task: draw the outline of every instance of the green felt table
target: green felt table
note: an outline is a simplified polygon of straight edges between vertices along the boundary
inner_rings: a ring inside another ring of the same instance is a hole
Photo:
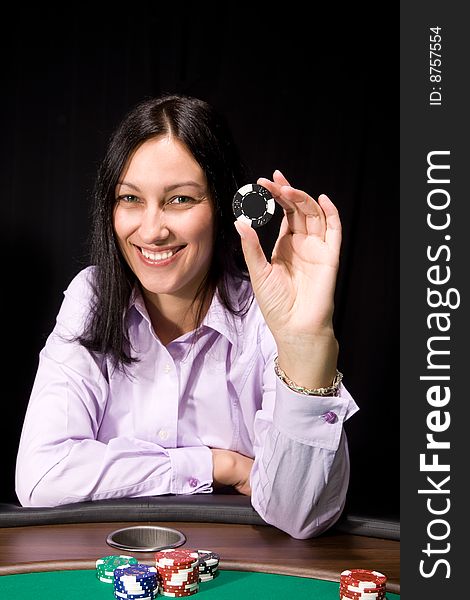
[[[242,598],[271,599],[283,594],[285,598],[298,600],[339,598],[340,573],[345,569],[362,568],[380,571],[388,576],[387,590],[389,600],[400,597],[400,580],[399,541],[346,534],[331,531],[312,539],[295,539],[273,527],[242,524],[195,522],[162,522],[158,525],[177,529],[186,536],[186,547],[209,549],[220,554],[220,575],[212,581],[202,583],[197,598]],[[95,559],[111,554],[123,554],[107,544],[107,536],[115,530],[145,524],[144,522],[104,522],[39,525],[0,528],[0,599],[69,600],[113,599],[112,585],[100,582],[95,576]],[[135,556],[141,564],[154,565],[154,552],[124,552]]]
[[[335,600],[339,598],[339,586],[337,582],[294,576],[221,569],[214,580],[202,583],[196,596],[202,600],[252,600],[283,598],[293,598],[297,600]],[[46,600],[114,600],[112,584],[102,583],[96,578],[94,570],[61,570],[0,576],[0,598]],[[388,592],[386,597],[390,600],[399,599],[399,595]]]

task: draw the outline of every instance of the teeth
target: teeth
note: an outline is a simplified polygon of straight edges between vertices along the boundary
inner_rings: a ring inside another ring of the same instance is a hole
[[[144,256],[148,259],[157,262],[155,261],[160,261],[165,260],[173,256],[176,253],[176,249],[175,251],[171,250],[164,252],[159,253],[153,252],[151,252],[143,248],[139,248]]]

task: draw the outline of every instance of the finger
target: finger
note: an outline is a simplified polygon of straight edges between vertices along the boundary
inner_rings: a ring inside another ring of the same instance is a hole
[[[295,209],[295,205],[287,201],[281,197],[281,188],[285,185],[289,186],[290,184],[284,176],[279,170],[275,170],[273,174],[273,181],[263,177],[258,178],[257,183],[265,187],[269,190],[276,201],[288,212],[293,212]]]
[[[293,233],[300,233],[308,235],[315,235],[323,239],[326,231],[326,220],[322,210],[316,201],[304,191],[293,188],[289,183],[285,177],[279,170],[275,170],[273,174],[274,181],[264,178],[259,178],[257,182],[267,188],[271,193],[277,202],[284,208],[284,212],[287,217],[290,228]]]
[[[290,228],[287,217],[285,214],[281,222],[279,235],[278,238],[280,238],[286,235],[290,234]]]
[[[280,188],[284,185],[290,185],[290,184],[283,174],[277,169],[273,172],[273,179],[272,181],[267,178],[262,177],[257,179],[257,183],[264,186],[272,192],[276,193],[276,196]]]
[[[273,181],[281,185],[290,185],[290,184],[282,173],[277,169],[276,169],[273,174]]]
[[[271,193],[276,202],[284,208],[284,213],[288,220],[289,226],[292,233],[307,233],[305,221],[305,217],[299,213],[299,211],[295,201],[293,203],[283,192],[283,190],[290,189],[289,184],[285,185],[277,182],[273,182],[265,178],[259,178],[257,182],[267,188]],[[282,180],[286,179],[284,178],[281,173]]]
[[[281,191],[282,197],[284,198],[295,206],[295,212],[290,219],[291,227],[294,233],[303,233],[309,235],[314,235],[324,239],[326,228],[326,218],[320,206],[310,195],[303,191],[287,186],[282,186]]]
[[[326,226],[325,241],[328,245],[339,253],[341,245],[342,235],[342,227],[341,222],[337,208],[326,194],[321,194],[318,199],[318,201],[324,213],[326,221]]]
[[[255,290],[260,286],[269,273],[271,266],[265,256],[257,234],[253,228],[247,224],[237,219],[234,224],[240,236],[243,252],[250,276],[252,284]]]
[[[281,189],[283,184],[276,182],[270,180],[266,178],[260,177],[257,181],[258,184],[261,185],[270,191],[273,197],[282,207],[287,212],[295,212],[295,205],[287,201],[281,197]]]

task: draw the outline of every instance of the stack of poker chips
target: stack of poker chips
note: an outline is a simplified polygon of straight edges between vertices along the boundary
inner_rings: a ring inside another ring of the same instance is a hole
[[[373,600],[378,599],[383,600],[386,596],[386,589],[387,577],[383,574],[377,571],[362,569],[352,569],[343,571],[340,578],[340,599],[355,600]]]
[[[119,567],[114,570],[114,597],[118,600],[154,600],[158,593],[157,570],[155,567],[139,563],[132,565]]]
[[[219,566],[220,557],[217,553],[207,550],[197,550],[199,557],[199,582],[204,582],[212,580],[216,574]]]
[[[155,561],[157,572],[159,591],[162,596],[179,598],[193,595],[199,591],[199,555],[196,550],[188,549],[168,548],[160,551],[155,554]]]
[[[108,555],[110,556],[105,556],[96,560],[96,575],[99,580],[105,583],[113,583],[115,569],[119,567],[133,565],[138,563],[137,559],[131,556],[123,555]]]

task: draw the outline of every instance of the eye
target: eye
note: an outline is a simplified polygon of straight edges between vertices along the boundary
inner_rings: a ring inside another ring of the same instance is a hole
[[[139,198],[133,195],[125,194],[127,195],[121,195],[117,197],[116,201],[130,204],[132,203],[136,203],[140,201]]]
[[[194,199],[190,197],[186,196],[175,196],[167,203],[169,204],[176,205],[180,205],[189,204],[195,201],[194,200]]]

